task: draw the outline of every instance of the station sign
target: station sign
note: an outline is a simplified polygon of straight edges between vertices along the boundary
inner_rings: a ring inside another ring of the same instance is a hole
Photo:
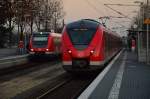
[[[150,24],[150,18],[146,18],[144,21],[144,24]]]

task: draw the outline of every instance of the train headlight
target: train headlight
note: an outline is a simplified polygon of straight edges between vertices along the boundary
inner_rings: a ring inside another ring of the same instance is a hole
[[[72,53],[72,51],[70,50],[68,50],[68,53]]]
[[[46,51],[49,51],[49,49],[46,49]]]
[[[29,49],[32,51],[34,51],[34,49]]]
[[[95,52],[92,50],[89,52],[92,54]]]

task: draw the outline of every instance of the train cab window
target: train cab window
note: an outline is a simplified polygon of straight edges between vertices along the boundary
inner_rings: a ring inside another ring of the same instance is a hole
[[[46,37],[33,37],[33,41],[47,41],[48,38]]]
[[[37,33],[35,34],[32,35],[33,40],[32,38],[33,46],[36,48],[41,48],[47,46],[48,36],[50,34],[46,33],[41,34],[39,33]]]
[[[90,42],[95,32],[95,30],[91,29],[70,29],[69,31],[69,35],[73,44],[78,45],[88,45]]]
[[[99,24],[99,23],[88,20],[80,20],[82,21],[77,21],[77,22],[69,24],[67,27],[67,32],[73,45],[78,49],[81,48],[79,49],[83,49],[87,47],[91,41],[96,31]]]

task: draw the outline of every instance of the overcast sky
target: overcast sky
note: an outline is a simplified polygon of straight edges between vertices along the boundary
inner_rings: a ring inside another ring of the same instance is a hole
[[[99,17],[108,16],[118,16],[116,17],[122,16],[118,14],[105,6],[103,5],[106,4],[136,4],[133,2],[138,0],[63,0],[64,7],[65,13],[66,11],[65,21],[66,23],[74,21],[80,19],[90,18],[94,19],[98,19]],[[135,17],[138,14],[136,13],[132,13],[139,10],[139,7],[133,6],[109,6],[116,10],[130,17],[131,18]],[[108,21],[107,22],[107,26],[110,28],[119,26],[121,26],[116,23],[119,22],[119,24],[125,25],[127,27],[129,26],[131,22],[130,21],[132,20],[126,19],[114,19],[114,18]],[[139,0],[137,1],[141,1],[143,0]],[[138,5],[137,3],[136,5]]]

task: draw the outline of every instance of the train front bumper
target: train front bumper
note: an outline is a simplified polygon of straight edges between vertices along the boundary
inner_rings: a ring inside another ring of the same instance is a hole
[[[86,66],[80,67],[82,66],[77,66],[72,64],[72,61],[63,61],[62,65],[63,63],[63,67],[66,71],[75,72],[80,72],[84,71],[82,72],[87,71],[98,71],[104,67],[104,62],[100,62],[96,61],[96,62],[94,61],[90,61],[88,65]]]

